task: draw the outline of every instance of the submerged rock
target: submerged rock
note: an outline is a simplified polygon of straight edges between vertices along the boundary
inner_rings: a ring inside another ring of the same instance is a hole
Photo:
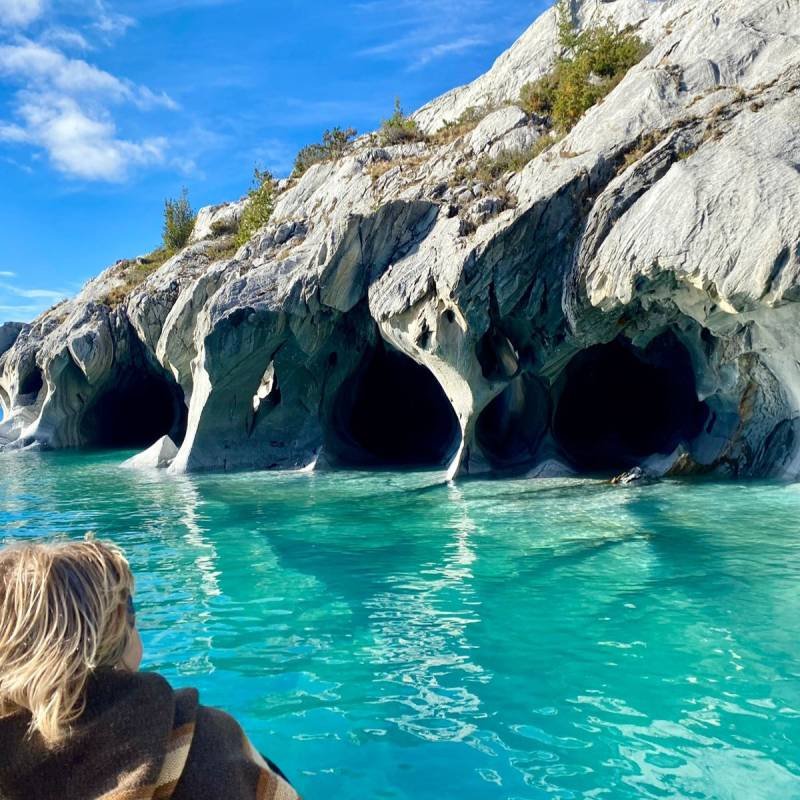
[[[54,447],[119,444],[143,446],[164,434],[181,443],[171,471],[301,467],[442,465],[450,476],[487,469],[526,471],[553,460],[576,470],[614,474],[655,454],[684,453],[672,470],[797,477],[800,472],[800,168],[800,60],[798,3],[756,4],[742,0],[620,0],[572,3],[582,26],[606,20],[633,26],[652,49],[562,140],[490,183],[476,171],[481,159],[529,146],[547,133],[547,124],[512,105],[523,83],[548,73],[559,55],[554,10],[547,11],[483,77],[424,106],[414,117],[425,132],[434,133],[472,107],[494,108],[469,134],[383,148],[367,135],[340,159],[314,165],[300,179],[282,184],[270,222],[234,254],[226,243],[242,209],[240,202],[203,210],[189,246],[135,286],[129,286],[130,262],[120,262],[89,283],[79,295],[40,316],[0,354],[0,442],[35,441]]]
[[[640,466],[637,466],[611,479],[610,483],[613,485],[623,486],[638,485],[643,485],[653,483],[658,481],[658,477],[647,471]]]
[[[538,464],[524,476],[528,478],[555,478],[572,477],[576,474],[574,470],[567,465],[554,459],[549,459]]]

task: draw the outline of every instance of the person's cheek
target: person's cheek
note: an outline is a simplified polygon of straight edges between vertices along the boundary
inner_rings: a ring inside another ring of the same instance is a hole
[[[133,666],[134,671],[139,669],[143,656],[143,645],[141,637],[138,631],[135,628],[135,633],[134,642],[135,646]]]

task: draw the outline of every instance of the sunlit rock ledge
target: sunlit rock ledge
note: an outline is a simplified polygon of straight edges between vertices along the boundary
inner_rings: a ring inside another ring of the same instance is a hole
[[[546,133],[540,121],[511,106],[501,107],[456,141],[380,147],[364,136],[348,154],[284,184],[269,224],[231,257],[220,260],[219,231],[241,212],[241,201],[201,211],[192,242],[113,307],[103,301],[121,280],[114,266],[89,283],[78,296],[52,309],[29,325],[1,331],[0,362],[1,444],[8,447],[150,446],[166,434],[179,446],[169,470],[441,466],[451,476],[484,471],[617,472],[641,465],[660,473],[796,477],[800,471],[800,313],[800,3],[741,0],[587,0],[572,4],[583,26],[608,18],[633,27],[653,49],[602,102],[591,108],[565,138],[508,178],[505,196],[491,196],[458,183],[459,169],[503,148],[527,146]],[[485,75],[421,108],[414,118],[430,134],[468,108],[515,99],[523,83],[549,72],[557,55],[555,13],[547,11]]]

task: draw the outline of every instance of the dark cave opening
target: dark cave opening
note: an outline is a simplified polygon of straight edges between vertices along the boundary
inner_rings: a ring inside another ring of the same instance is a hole
[[[556,440],[573,465],[580,470],[595,472],[627,470],[654,453],[670,453],[682,442],[688,442],[699,434],[708,415],[708,407],[697,399],[694,374],[689,353],[672,332],[668,331],[653,340],[645,349],[639,349],[622,339],[588,348],[572,358],[556,386],[553,431]]]
[[[80,439],[85,446],[101,448],[140,449],[148,447],[167,433],[178,446],[182,441],[186,433],[187,411],[180,387],[165,376],[160,376],[146,370],[136,370],[128,373],[94,398],[83,414],[80,425]]]
[[[39,393],[44,385],[42,371],[37,365],[21,380],[18,393],[19,395],[18,401],[20,405],[30,405],[34,403],[38,397]]]
[[[335,399],[326,437],[326,448],[339,464],[366,467],[431,467],[445,464],[457,449],[460,439],[460,426],[450,403],[441,386],[431,372],[408,357],[382,343],[362,368],[342,385]]]
[[[523,465],[532,459],[547,430],[550,416],[550,399],[545,386],[535,377],[522,374],[512,380],[502,393],[495,397],[478,418],[475,430],[476,442],[491,464],[496,467],[511,467]]]

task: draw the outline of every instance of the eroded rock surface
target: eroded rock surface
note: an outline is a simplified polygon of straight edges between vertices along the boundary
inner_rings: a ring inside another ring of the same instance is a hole
[[[178,448],[168,435],[164,435],[148,448],[142,452],[123,462],[122,466],[126,468],[135,469],[165,469],[171,465],[178,453]]]
[[[554,11],[546,12],[483,77],[426,105],[414,116],[425,131],[434,132],[472,106],[496,106],[474,129],[454,140],[381,147],[365,136],[341,159],[312,166],[299,180],[283,183],[270,223],[235,254],[230,234],[242,210],[242,201],[201,211],[191,244],[118,301],[128,261],[111,267],[74,298],[42,315],[0,351],[1,441],[13,446],[149,445],[168,434],[179,447],[170,470],[364,466],[443,466],[451,476],[488,470],[546,474],[550,467],[612,476],[658,463],[658,474],[797,475],[800,471],[800,3],[733,0],[585,0],[572,4],[582,26],[607,19],[634,27],[653,49],[635,68],[560,141],[493,187],[465,177],[480,158],[529,147],[549,131],[512,104],[522,84],[548,72],[558,55]]]

